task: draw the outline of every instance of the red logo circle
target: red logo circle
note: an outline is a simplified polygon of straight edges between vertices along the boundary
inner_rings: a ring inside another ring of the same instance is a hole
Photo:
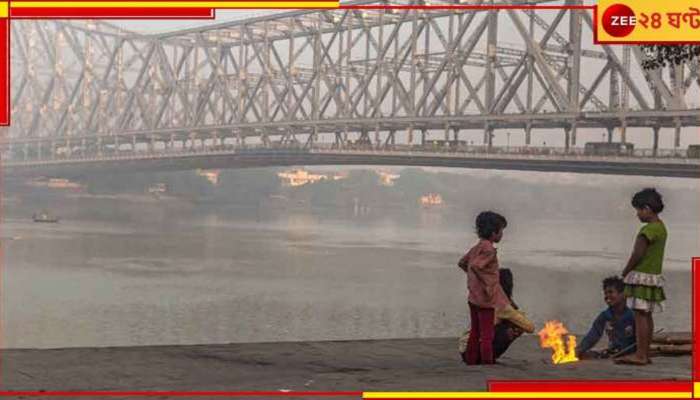
[[[614,37],[623,37],[629,35],[634,29],[637,23],[635,14],[631,8],[623,4],[614,4],[606,9],[602,17],[602,24],[605,31],[610,35]]]

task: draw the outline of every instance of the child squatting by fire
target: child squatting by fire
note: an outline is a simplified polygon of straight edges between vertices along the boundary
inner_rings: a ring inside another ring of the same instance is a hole
[[[535,327],[520,313],[511,298],[512,292],[512,275],[508,274],[510,271],[504,273],[505,280],[501,279],[496,250],[494,244],[500,242],[508,221],[501,215],[488,210],[479,214],[476,219],[476,228],[479,241],[463,256],[457,265],[467,273],[468,301],[470,312],[471,326],[463,359],[468,365],[485,364],[492,364],[523,331],[533,332]],[[494,351],[494,339],[497,339],[498,355]],[[498,317],[499,323],[498,338],[495,321]],[[506,294],[504,286],[509,287],[511,293]],[[509,286],[507,281],[511,277]]]

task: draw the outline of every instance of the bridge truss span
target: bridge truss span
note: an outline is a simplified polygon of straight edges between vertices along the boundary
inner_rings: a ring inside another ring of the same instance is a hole
[[[592,42],[593,17],[590,9],[535,10],[531,9],[448,10],[442,9],[372,9],[342,8],[337,10],[284,12],[167,33],[149,35],[130,32],[100,21],[12,21],[12,124],[0,146],[5,161],[21,163],[104,156],[114,153],[145,151],[167,154],[199,146],[298,145],[308,148],[331,143],[339,150],[365,146],[384,148],[399,145],[423,145],[434,139],[457,142],[477,131],[485,146],[492,146],[494,135],[503,130],[523,134],[525,145],[532,145],[532,131],[561,132],[567,150],[576,146],[578,130],[594,128],[611,134],[617,128],[624,142],[627,128],[646,128],[657,156],[660,129],[674,129],[677,148],[682,127],[700,126],[700,67],[697,61],[647,73],[640,66],[643,55],[638,47],[587,45]],[[362,1],[347,3],[354,6],[426,5],[428,0]],[[461,2],[431,1],[432,5],[453,5]],[[566,0],[566,5],[581,6],[580,0]]]

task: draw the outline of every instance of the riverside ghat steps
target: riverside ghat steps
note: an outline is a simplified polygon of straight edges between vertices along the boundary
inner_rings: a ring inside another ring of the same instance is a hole
[[[654,357],[652,365],[640,367],[617,365],[607,360],[588,360],[570,364],[552,365],[549,349],[540,349],[537,336],[528,335],[515,342],[497,365],[469,367],[461,362],[457,349],[457,338],[403,339],[201,345],[46,349],[8,349],[0,351],[0,386],[3,391],[464,391],[485,390],[489,379],[554,379],[675,380],[686,381],[691,379],[691,357],[687,355]]]

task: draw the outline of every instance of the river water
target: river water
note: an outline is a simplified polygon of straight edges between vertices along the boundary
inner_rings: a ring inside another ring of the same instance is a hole
[[[333,210],[296,209],[274,210],[239,207],[192,208],[179,202],[120,198],[83,197],[62,200],[55,210],[68,218],[57,224],[36,224],[28,220],[25,205],[7,203],[2,229],[4,250],[2,266],[2,346],[8,348],[38,348],[318,340],[433,337],[457,336],[466,328],[465,275],[455,265],[462,252],[476,240],[470,228],[472,216],[436,210],[373,211],[367,215]],[[502,265],[515,271],[515,300],[539,324],[550,319],[561,319],[573,332],[584,332],[603,306],[600,284],[601,278],[621,271],[639,225],[632,210],[621,214],[619,219],[563,218],[529,220],[515,211],[498,252]],[[670,233],[665,266],[668,300],[667,311],[657,316],[655,324],[668,330],[690,330],[690,258],[698,252],[697,196],[679,195],[667,221]]]

